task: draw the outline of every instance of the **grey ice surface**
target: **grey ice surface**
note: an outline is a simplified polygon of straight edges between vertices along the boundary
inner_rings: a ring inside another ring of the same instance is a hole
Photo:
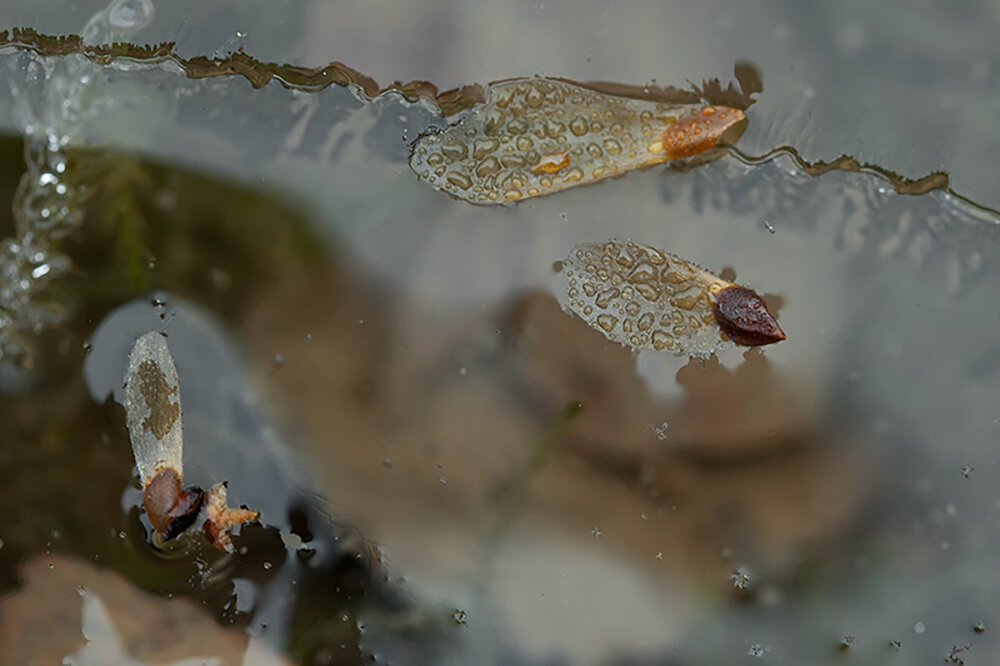
[[[878,495],[864,521],[851,565],[819,583],[814,595],[756,613],[742,607],[705,615],[697,598],[663,591],[637,562],[598,556],[558,529],[500,552],[501,564],[482,605],[469,604],[471,640],[482,661],[519,650],[525,661],[645,662],[743,659],[750,644],[767,645],[766,663],[825,663],[843,659],[833,652],[840,630],[859,634],[849,656],[880,662],[889,639],[901,637],[907,663],[939,663],[952,644],[975,640],[974,654],[996,655],[994,634],[972,635],[969,628],[996,605],[997,432],[1000,427],[1000,347],[996,344],[997,218],[988,211],[972,211],[946,195],[900,196],[871,175],[835,173],[811,179],[784,158],[752,168],[728,157],[685,174],[657,168],[508,208],[478,210],[421,184],[406,165],[410,145],[435,119],[427,109],[390,95],[364,105],[351,90],[333,87],[314,94],[288,90],[274,82],[258,90],[239,77],[188,81],[169,68],[131,70],[91,67],[102,79],[103,113],[87,119],[81,139],[280,193],[310,210],[317,232],[415,311],[458,318],[532,289],[554,294],[550,265],[576,244],[616,236],[667,248],[715,272],[732,265],[740,283],[784,298],[779,320],[790,338],[766,352],[769,363],[795,393],[823,404],[823,422],[872,468]],[[302,1],[283,3],[161,3],[156,18],[134,42],[176,41],[182,56],[224,54],[241,46],[260,60],[311,66],[339,60],[382,83],[427,78],[442,89],[538,73],[581,81],[675,84],[715,77],[728,81],[736,60],[749,60],[765,81],[738,147],[754,155],[788,144],[812,161],[850,155],[912,178],[946,170],[956,191],[990,208],[1000,208],[995,169],[1000,111],[1000,6],[994,1],[937,4],[902,2],[628,2],[581,0],[400,3],[394,0]],[[121,397],[129,346],[147,330],[167,330],[184,393],[185,477],[202,485],[231,478],[230,497],[261,510],[264,522],[283,525],[287,500],[306,488],[300,468],[269,426],[247,384],[235,341],[209,315],[171,296],[164,322],[146,300],[125,304],[95,331],[85,373],[94,398]],[[8,3],[5,21],[54,34],[75,32],[105,0],[75,4],[25,1]],[[656,393],[676,392],[677,360],[642,353],[638,371]],[[435,579],[404,560],[397,569],[437,598],[468,599],[467,580]],[[386,345],[386,366],[412,353],[403,329]],[[9,90],[0,87],[0,123],[13,130]]]

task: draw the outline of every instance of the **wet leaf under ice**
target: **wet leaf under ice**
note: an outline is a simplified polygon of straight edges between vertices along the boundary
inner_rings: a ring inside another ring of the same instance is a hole
[[[751,290],[729,282],[679,257],[655,248],[630,241],[609,240],[603,243],[585,243],[575,246],[560,266],[567,276],[567,308],[610,339],[632,349],[663,351],[695,357],[708,357],[727,340],[747,346],[770,344],[785,339],[785,335],[760,296]]]
[[[0,599],[0,664],[25,665],[30,664],[88,666],[143,664],[165,666],[210,666],[218,664],[254,663],[263,666],[288,666],[292,662],[261,643],[256,644],[253,659],[244,656],[248,649],[247,636],[242,626],[217,621],[206,607],[197,601],[177,595],[170,599],[150,593],[111,567],[96,565],[90,557],[38,553],[23,563],[17,573],[19,586]]]
[[[143,489],[143,505],[155,531],[154,542],[162,543],[177,537],[202,518],[202,528],[208,541],[222,550],[233,551],[228,530],[240,524],[257,520],[258,512],[246,509],[232,509],[227,506],[225,483],[217,483],[206,493],[196,486],[183,487],[183,436],[179,378],[163,334],[151,332],[140,337],[132,347],[125,382],[126,393],[125,402],[128,431]]]
[[[502,204],[559,191],[675,159],[692,156],[714,147],[724,132],[745,117],[742,111],[730,107],[699,104],[670,104],[611,95],[554,79],[532,78],[495,83],[487,90],[487,100],[445,130],[424,135],[415,143],[409,165],[422,180],[456,197],[477,204]]]

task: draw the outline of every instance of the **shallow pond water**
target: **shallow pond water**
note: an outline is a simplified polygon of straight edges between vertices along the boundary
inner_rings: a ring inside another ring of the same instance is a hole
[[[132,43],[177,40],[175,60],[94,62],[77,53],[44,59],[6,45],[0,63],[16,83],[0,97],[0,197],[11,202],[22,171],[24,116],[71,98],[64,153],[81,182],[81,224],[57,245],[74,266],[39,295],[65,313],[62,323],[30,336],[33,367],[0,366],[0,510],[0,662],[211,659],[219,663],[777,663],[988,663],[997,659],[998,438],[1000,434],[1000,362],[995,172],[996,6],[973,4],[943,14],[930,7],[814,8],[774,1],[752,10],[724,2],[662,6],[609,3],[428,3],[418,9],[302,2],[254,18],[219,3],[202,15],[160,5]],[[675,84],[717,76],[725,86],[745,59],[764,81],[737,147],[689,168],[660,166],[506,207],[472,207],[422,183],[408,167],[411,145],[422,133],[447,123],[432,98],[372,93],[393,80],[429,80],[441,90],[537,73],[586,81]],[[766,296],[788,339],[757,351],[727,345],[706,361],[622,348],[566,311],[566,276],[552,269],[575,246],[613,238],[662,248]],[[120,401],[128,350],[149,329],[166,331],[183,392],[186,479],[204,486],[228,479],[230,500],[261,511],[261,523],[239,531],[233,556],[217,552],[193,535],[165,553],[150,546]],[[196,56],[224,57],[240,48],[262,60],[309,67],[336,59],[379,82],[373,86],[251,86],[243,76],[186,77],[180,66]],[[24,4],[14,22],[48,34],[76,33],[103,4],[71,16]],[[748,161],[785,146],[809,162],[847,155],[878,168],[812,174],[790,155]],[[938,170],[948,174],[947,188],[910,196],[895,191]],[[15,235],[14,220],[3,214],[0,236]],[[68,75],[82,87],[51,91]]]

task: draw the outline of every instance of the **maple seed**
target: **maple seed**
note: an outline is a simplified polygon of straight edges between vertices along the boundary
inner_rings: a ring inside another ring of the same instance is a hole
[[[786,339],[786,336],[769,310],[763,298],[748,288],[734,285],[714,293],[713,304],[713,312],[717,323],[724,334],[734,343],[743,346],[758,346],[776,343]]]
[[[156,473],[145,487],[143,493],[143,503],[148,517],[156,533],[162,533],[166,526],[169,515],[177,503],[177,499],[181,492],[181,478],[173,468],[165,467]]]
[[[183,435],[179,380],[173,360],[163,336],[151,331],[137,340],[129,356],[129,366],[125,380],[126,397],[125,402],[128,431],[143,489],[143,505],[154,531],[152,540],[157,547],[181,535],[205,515],[204,530],[212,544],[227,551],[232,550],[228,532],[229,528],[258,518],[258,512],[245,509],[228,509],[224,484],[218,484],[206,493],[197,486],[183,487]]]
[[[486,87],[484,101],[440,131],[427,132],[416,141],[410,156],[410,166],[419,179],[455,197],[479,205],[503,205],[572,188],[669,161],[702,153],[715,146],[727,131],[746,119],[742,110],[721,106],[706,106],[700,103],[673,103],[607,93],[561,80],[536,77],[498,82]]]

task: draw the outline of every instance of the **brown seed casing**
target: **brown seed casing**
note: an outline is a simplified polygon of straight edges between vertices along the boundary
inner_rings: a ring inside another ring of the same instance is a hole
[[[769,310],[763,298],[748,288],[735,285],[725,288],[714,294],[713,311],[717,323],[725,335],[736,344],[744,346],[759,346],[776,343],[786,339],[786,336]]]
[[[157,533],[163,532],[170,514],[177,504],[181,491],[181,480],[177,472],[171,468],[166,468],[155,474],[143,492],[143,504],[150,522]]]
[[[195,485],[182,490],[181,478],[175,469],[165,468],[155,474],[143,492],[143,505],[157,535],[163,541],[168,541],[178,536],[194,523],[202,506],[204,493]]]

